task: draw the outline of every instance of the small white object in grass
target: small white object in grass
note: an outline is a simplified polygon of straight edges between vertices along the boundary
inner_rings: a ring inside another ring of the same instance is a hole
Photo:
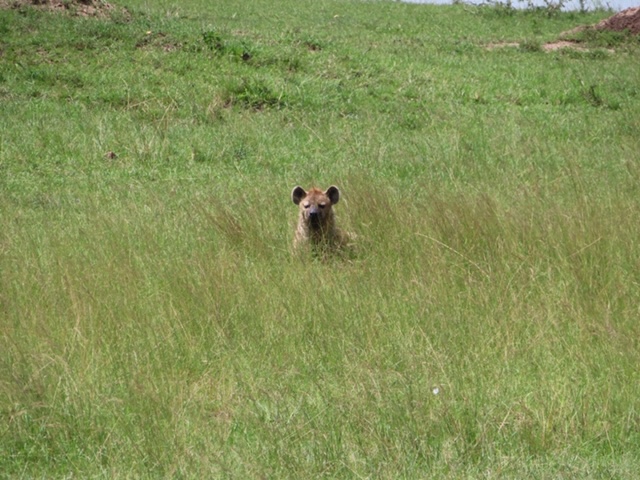
[[[440,392],[440,391],[439,387],[434,387],[432,391],[434,395],[438,395]]]

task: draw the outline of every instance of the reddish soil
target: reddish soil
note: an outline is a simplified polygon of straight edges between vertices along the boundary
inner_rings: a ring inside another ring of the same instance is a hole
[[[628,29],[631,34],[636,35],[640,34],[640,7],[633,7],[622,11],[600,22],[594,26],[595,29],[602,30],[622,31]]]

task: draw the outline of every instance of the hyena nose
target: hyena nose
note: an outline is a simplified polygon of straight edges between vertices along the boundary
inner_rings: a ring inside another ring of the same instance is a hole
[[[316,209],[311,209],[309,212],[308,220],[312,225],[316,225],[320,223],[320,212]]]

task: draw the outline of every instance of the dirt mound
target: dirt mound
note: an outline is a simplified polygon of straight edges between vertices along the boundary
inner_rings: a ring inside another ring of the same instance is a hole
[[[622,11],[600,22],[594,26],[595,29],[600,30],[608,30],[619,31],[628,30],[631,34],[636,35],[640,34],[640,7],[633,7]]]
[[[119,9],[104,0],[0,0],[0,8],[18,8],[31,7],[43,10],[58,11],[65,12],[74,15],[93,17],[102,17],[109,16]]]

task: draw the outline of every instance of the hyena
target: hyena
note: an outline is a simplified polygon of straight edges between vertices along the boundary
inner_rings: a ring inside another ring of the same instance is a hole
[[[294,247],[299,248],[306,245],[315,250],[327,251],[334,250],[347,245],[352,236],[342,231],[336,227],[332,206],[339,202],[340,196],[339,189],[335,186],[331,186],[324,192],[317,188],[312,188],[307,192],[301,186],[296,186],[291,193],[293,203],[299,206],[300,213],[294,240]]]

